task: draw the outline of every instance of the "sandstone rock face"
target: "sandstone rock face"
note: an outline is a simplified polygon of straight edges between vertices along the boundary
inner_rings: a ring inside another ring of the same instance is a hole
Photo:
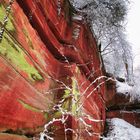
[[[4,0],[0,2],[0,36],[0,95],[0,139],[7,140],[11,139],[15,140],[30,139],[30,138],[39,139],[39,134],[43,131],[41,137],[52,138],[56,140],[75,139],[77,138],[81,140],[99,140],[104,128],[105,114],[106,87],[105,85],[106,77],[104,76],[102,65],[95,40],[86,22],[82,16],[73,9],[68,0],[18,0],[12,1]],[[27,137],[22,137],[16,135],[26,135]],[[8,22],[4,20],[8,18]]]
[[[124,92],[123,90],[118,92],[118,90],[115,90],[118,88],[116,83],[113,84],[109,86],[112,88],[112,92],[110,92],[110,97],[106,103],[106,107],[109,109],[106,112],[106,118],[110,120],[111,118],[113,121],[113,118],[119,118],[124,120],[134,126],[138,128],[140,128],[140,102],[138,96],[136,96],[132,94],[133,92],[135,95],[135,91],[133,87],[129,87],[123,86]],[[106,130],[110,133],[111,129],[110,131],[111,127],[110,126],[105,127],[109,130]],[[122,85],[126,84],[125,81],[119,81]],[[133,89],[133,90],[131,90],[132,93],[131,93],[130,92],[129,88]],[[116,82],[118,82],[117,79]],[[137,138],[133,138],[136,139],[138,139]],[[130,130],[131,132],[131,127]],[[137,137],[137,135],[135,136]],[[114,87],[115,85],[115,88]]]

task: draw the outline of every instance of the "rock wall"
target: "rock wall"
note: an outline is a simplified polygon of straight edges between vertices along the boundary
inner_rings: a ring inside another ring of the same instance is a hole
[[[18,0],[12,1],[4,0],[0,2],[0,33],[1,37],[0,42],[0,139],[5,140],[18,140],[39,139],[40,137],[53,138],[56,140],[71,140],[77,138],[81,140],[98,140],[103,132],[105,119],[105,99],[106,88],[105,86],[106,76],[104,76],[104,72],[97,45],[93,35],[83,16],[72,8],[68,0]]]

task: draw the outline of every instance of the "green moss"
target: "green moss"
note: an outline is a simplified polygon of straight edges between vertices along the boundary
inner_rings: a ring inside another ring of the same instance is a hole
[[[6,27],[7,30],[10,31],[15,32],[15,28],[12,21],[13,19],[11,13],[10,13]],[[1,3],[0,6],[0,22],[2,23],[6,14],[6,11],[3,5]]]
[[[63,114],[59,111],[58,111],[54,113],[53,117],[56,118],[60,118],[62,115]]]
[[[80,70],[78,66],[76,66],[76,68],[75,72],[78,74],[80,74]]]
[[[75,115],[79,115],[77,113],[77,109],[79,106],[79,101],[78,101],[80,97],[80,94],[78,88],[77,82],[75,78],[73,76],[72,81],[72,92],[73,96],[72,103],[72,114]]]
[[[49,118],[48,112],[47,114],[45,111],[44,116],[44,118],[47,119]]]
[[[79,92],[77,82],[75,78],[72,78],[72,92],[76,101],[77,100],[79,99],[79,94],[80,96]]]
[[[18,101],[22,106],[28,110],[32,111],[33,112],[42,113],[42,115],[43,115],[45,119],[49,121],[50,117],[48,112],[42,112],[42,110],[34,107],[28,104],[21,100],[18,100]]]
[[[38,109],[29,105],[30,104],[27,104],[24,102],[20,100],[18,100],[21,105],[25,108],[34,112],[40,112],[42,111]]]
[[[26,40],[28,43],[30,48],[34,49],[31,39],[28,32],[24,27],[22,30],[26,38]]]
[[[4,18],[5,13],[4,8],[1,3],[0,5],[0,20],[1,22]]]
[[[77,82],[75,78],[73,76],[72,78],[72,91],[71,91],[68,89],[64,90],[64,93],[62,99],[63,97],[64,101],[62,105],[63,110],[66,111],[71,111],[72,114],[76,116],[80,115],[79,114],[79,112],[77,112],[77,109],[80,105],[79,100],[80,96],[80,92],[79,91]]]
[[[64,93],[63,98],[65,98],[69,97],[69,96],[71,92],[71,91],[67,89],[63,91],[65,92]]]
[[[28,63],[25,57],[26,57],[24,53],[18,46],[18,45],[13,42],[9,36],[8,36],[5,32],[2,40],[0,44],[0,53],[3,55],[20,70],[24,71],[28,76],[31,81],[39,81],[43,80],[43,78],[36,69],[36,68],[32,66],[32,65]]]
[[[68,111],[70,111],[71,99],[70,97],[69,99],[65,100],[65,101],[62,106],[63,110]]]
[[[71,97],[70,98],[71,92],[69,89],[67,89],[65,90],[64,91],[63,99],[65,99],[64,104],[63,102],[62,108],[66,111],[70,111]]]

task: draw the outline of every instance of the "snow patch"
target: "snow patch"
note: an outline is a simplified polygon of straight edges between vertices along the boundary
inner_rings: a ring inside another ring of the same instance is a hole
[[[127,94],[132,92],[133,87],[128,85],[128,83],[124,82],[125,83],[117,81],[116,83],[117,93],[120,93]]]
[[[117,81],[116,84],[117,95],[118,94],[123,94],[129,96],[130,96],[130,100],[133,102],[136,101],[140,101],[140,88],[139,84],[140,78],[140,68],[138,68],[134,70],[134,86],[129,86],[128,83],[124,82],[125,83]]]
[[[103,140],[140,140],[140,129],[135,127],[127,122],[121,119],[117,118],[112,118],[114,119],[109,119],[107,120],[109,127],[109,134],[108,132],[107,137],[103,138]]]

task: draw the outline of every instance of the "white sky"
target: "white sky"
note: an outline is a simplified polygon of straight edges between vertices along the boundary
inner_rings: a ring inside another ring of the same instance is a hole
[[[127,29],[126,27],[128,34],[128,39],[131,44],[133,50],[134,60],[134,68],[137,68],[135,67],[140,66],[140,0],[130,0],[132,1],[130,10],[128,16],[128,20]]]

